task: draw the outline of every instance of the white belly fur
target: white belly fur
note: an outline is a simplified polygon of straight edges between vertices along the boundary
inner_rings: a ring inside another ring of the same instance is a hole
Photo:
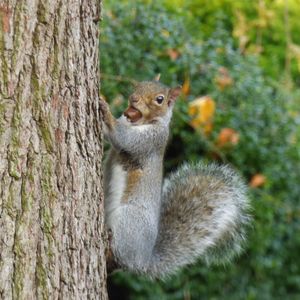
[[[111,179],[110,181],[108,190],[109,190],[106,201],[105,200],[106,221],[108,228],[112,228],[113,224],[116,224],[116,222],[119,216],[120,207],[123,194],[126,187],[127,177],[127,173],[120,164],[116,163],[112,165],[111,175]]]

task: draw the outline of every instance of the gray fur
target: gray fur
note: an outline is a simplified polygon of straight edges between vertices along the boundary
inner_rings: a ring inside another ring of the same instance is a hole
[[[245,229],[249,221],[249,206],[246,194],[246,188],[240,177],[227,166],[218,166],[214,164],[207,165],[199,163],[195,165],[185,165],[165,180],[163,191],[163,203],[158,238],[153,253],[152,261],[147,271],[153,277],[160,277],[174,272],[180,267],[195,262],[199,257],[208,263],[217,263],[230,260],[234,255],[241,252],[245,236]]]
[[[224,166],[198,164],[194,165],[185,165],[163,182],[163,158],[169,134],[169,125],[172,113],[172,104],[164,117],[157,117],[153,123],[141,125],[132,124],[123,116],[115,121],[113,126],[105,128],[105,137],[112,145],[112,149],[109,155],[105,167],[104,180],[106,224],[112,230],[112,250],[119,265],[134,272],[146,274],[152,277],[162,277],[173,273],[180,267],[195,262],[199,257],[208,263],[228,260],[235,254],[240,252],[245,238],[245,228],[249,221],[248,210],[249,206],[246,194],[246,188],[239,176],[228,167]],[[131,187],[129,195],[126,190],[131,172],[137,172],[136,184]],[[107,108],[103,102],[103,111],[107,113]]]
[[[163,154],[167,143],[169,130],[164,121],[159,121],[153,124],[138,126],[133,126],[123,117],[117,120],[117,124],[114,131],[108,134],[107,138],[112,143],[113,148],[108,157],[104,172],[105,209],[106,213],[106,222],[112,231],[112,247],[114,255],[120,265],[134,271],[145,272],[151,260],[153,250],[157,236],[160,216],[161,202],[161,195],[163,164]],[[111,171],[116,165],[120,165],[124,173],[125,181],[128,173],[127,164],[133,157],[137,168],[141,169],[143,174],[132,196],[127,203],[121,203],[122,199],[116,200],[111,197],[117,187],[111,181]],[[112,204],[118,200],[118,205]],[[120,158],[125,155],[125,160]]]

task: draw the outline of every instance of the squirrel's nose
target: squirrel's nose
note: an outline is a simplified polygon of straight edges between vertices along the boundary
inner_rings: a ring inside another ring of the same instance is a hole
[[[130,101],[134,103],[140,102],[139,101],[139,97],[134,95],[133,94],[130,98]]]

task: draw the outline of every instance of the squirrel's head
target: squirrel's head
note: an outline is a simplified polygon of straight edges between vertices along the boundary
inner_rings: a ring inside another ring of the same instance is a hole
[[[181,87],[170,88],[162,84],[157,80],[160,78],[157,78],[153,81],[149,81],[139,82],[135,84],[134,90],[129,99],[128,107],[125,111],[124,114],[130,122],[139,125],[144,124],[148,124],[152,123],[156,121],[160,118],[166,118],[166,120],[169,120],[171,116],[175,100],[180,95],[181,91]]]

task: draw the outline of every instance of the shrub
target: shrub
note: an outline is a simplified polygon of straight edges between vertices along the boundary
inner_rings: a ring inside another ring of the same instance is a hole
[[[130,92],[129,80],[149,80],[158,73],[162,73],[162,81],[170,85],[183,84],[184,94],[177,103],[172,125],[172,136],[166,158],[166,172],[170,171],[186,160],[215,160],[231,164],[241,172],[250,186],[249,195],[252,199],[254,220],[247,248],[243,256],[230,265],[210,267],[204,266],[200,261],[198,265],[186,268],[165,282],[150,282],[145,278],[124,273],[115,274],[112,278],[113,283],[127,288],[130,292],[130,299],[223,299],[225,294],[227,299],[280,299],[284,297],[295,298],[300,295],[300,275],[299,252],[300,247],[299,228],[300,224],[299,185],[300,172],[299,163],[299,118],[293,106],[294,96],[284,92],[266,76],[255,57],[241,54],[228,32],[221,25],[207,40],[200,40],[198,35],[191,35],[185,26],[188,17],[183,12],[169,12],[157,2],[146,4],[142,1],[132,4],[112,3],[104,18],[101,41],[102,94],[111,102],[115,113],[120,113],[126,105],[125,100]],[[193,123],[194,118],[191,112],[191,102],[204,114],[207,108],[208,119]],[[216,111],[208,109],[212,102],[216,106]],[[207,95],[210,100],[202,97],[198,103],[194,100]]]

